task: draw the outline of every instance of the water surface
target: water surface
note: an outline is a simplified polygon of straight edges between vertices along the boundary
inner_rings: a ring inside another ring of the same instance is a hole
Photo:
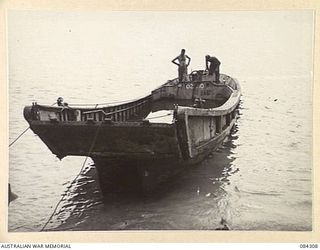
[[[154,195],[146,197],[136,194],[111,194],[103,199],[99,190],[94,166],[90,160],[85,164],[83,174],[71,184],[83,165],[84,157],[67,157],[59,161],[32,131],[28,131],[21,139],[10,148],[9,180],[13,190],[19,197],[9,205],[8,231],[40,231],[47,221],[64,192],[66,195],[46,229],[51,230],[111,230],[186,229],[215,230],[223,217],[231,230],[312,230],[312,164],[311,157],[312,127],[312,11],[272,12],[52,12],[40,11],[8,11],[9,107],[10,143],[28,126],[22,115],[23,107],[35,101],[41,104],[53,104],[60,95],[69,103],[101,103],[132,99],[144,95],[177,75],[177,68],[170,62],[184,47],[192,59],[190,69],[202,69],[204,65],[204,55],[209,54],[217,56],[222,63],[221,71],[238,79],[242,87],[243,94],[240,109],[240,117],[232,134],[220,149],[199,165],[185,172],[167,184],[160,187]]]

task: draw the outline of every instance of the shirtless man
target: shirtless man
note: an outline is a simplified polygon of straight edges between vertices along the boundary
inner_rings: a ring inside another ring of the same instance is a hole
[[[178,67],[179,82],[182,82],[180,81],[185,80],[187,73],[187,67],[189,66],[191,59],[188,55],[185,54],[185,49],[182,49],[181,52],[181,54],[172,60],[172,63],[176,64]],[[187,61],[188,58],[188,63]]]

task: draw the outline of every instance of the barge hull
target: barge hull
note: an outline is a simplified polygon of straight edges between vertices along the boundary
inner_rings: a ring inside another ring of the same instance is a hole
[[[81,156],[113,157],[123,157],[129,159],[138,159],[143,160],[167,157],[174,157],[179,158],[181,153],[175,134],[176,130],[174,125],[162,124],[150,124],[144,125],[141,123],[119,123],[105,124],[101,122],[90,124],[77,122],[61,123],[54,123],[39,121],[33,121],[31,125],[33,132],[37,134],[53,153],[57,155],[60,159],[68,155]]]

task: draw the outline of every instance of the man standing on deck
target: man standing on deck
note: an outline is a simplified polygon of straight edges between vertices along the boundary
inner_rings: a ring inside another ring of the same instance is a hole
[[[213,75],[214,72],[215,74],[216,83],[217,82],[219,82],[220,76],[220,64],[221,64],[219,60],[215,57],[211,57],[210,55],[206,55],[205,60],[206,58],[206,70],[209,70],[209,75]],[[210,61],[210,65],[209,67],[209,63]]]
[[[186,80],[187,72],[187,67],[189,66],[191,59],[188,55],[185,54],[185,49],[182,49],[180,55],[173,59],[172,62],[178,66],[178,70],[179,82]],[[186,62],[187,60],[188,58],[188,63]],[[177,61],[179,62],[176,62]]]

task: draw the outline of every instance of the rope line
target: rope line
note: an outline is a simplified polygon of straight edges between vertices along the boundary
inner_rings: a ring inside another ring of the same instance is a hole
[[[30,129],[30,127],[27,127],[16,139],[9,144],[9,147],[13,145],[22,135]]]
[[[9,147],[13,145],[22,135],[30,129],[30,126],[26,128],[16,139],[9,144]],[[56,102],[51,105],[52,106],[53,106],[57,103]]]
[[[58,207],[64,198],[71,187],[71,186],[81,174],[83,170],[88,157],[87,155],[80,170],[76,177],[74,178],[70,185],[67,189],[65,193],[63,194],[61,198],[56,205],[54,209],[52,214],[51,214],[49,218],[40,231],[40,232],[44,231],[44,230],[55,214]]]
[[[85,159],[79,172],[73,180],[65,192],[62,196],[61,198],[56,205],[54,209],[52,214],[51,214],[49,218],[40,231],[40,232],[44,231],[44,230],[55,214],[57,210],[58,207],[63,200],[66,195],[72,186],[78,178],[82,173],[88,158],[89,158],[92,151],[98,135],[98,133],[100,129],[102,122],[101,122],[97,129],[97,131],[94,138],[90,148],[88,154]]]

